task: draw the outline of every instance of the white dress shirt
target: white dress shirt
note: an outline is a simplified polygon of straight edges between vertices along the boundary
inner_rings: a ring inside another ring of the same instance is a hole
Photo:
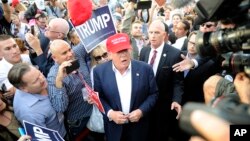
[[[185,39],[187,39],[187,37],[185,36],[182,37],[177,39],[175,43],[171,45],[174,47],[180,50],[181,50],[182,47],[184,43]]]
[[[5,83],[7,90],[13,87],[13,86],[9,81],[7,77],[9,72],[13,65],[14,64],[11,64],[8,62],[3,58],[0,62],[0,85],[1,87],[3,83],[4,85]],[[22,62],[25,62],[31,64],[31,62],[29,56],[25,54],[22,54],[21,57]]]
[[[117,85],[119,93],[122,108],[122,112],[125,114],[129,114],[130,110],[131,95],[132,91],[132,80],[131,65],[131,61],[130,64],[127,70],[122,74],[115,68],[114,63],[113,66],[113,70],[115,73]]]
[[[164,42],[160,45],[161,46],[156,49],[152,48],[151,46],[151,50],[149,56],[148,63],[149,65],[152,57],[153,57],[154,51],[155,49],[157,51],[156,57],[154,62],[153,69],[155,76],[157,71],[157,70],[161,57],[164,45]]]

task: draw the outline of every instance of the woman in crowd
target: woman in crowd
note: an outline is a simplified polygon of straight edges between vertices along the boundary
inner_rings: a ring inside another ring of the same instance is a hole
[[[93,80],[93,69],[94,69],[96,65],[101,64],[110,60],[108,56],[107,50],[105,45],[104,44],[100,44],[100,45],[96,47],[96,48],[92,50],[90,54],[91,58],[91,80]]]
[[[100,44],[100,45],[96,47],[96,48],[92,50],[90,54],[91,60],[91,74],[92,86],[93,84],[93,69],[97,66],[95,65],[101,64],[110,60],[107,52],[106,46],[102,44]],[[92,131],[91,133],[90,131],[90,136],[96,141],[103,141],[105,140],[104,133],[97,133],[99,132]],[[90,103],[92,103],[91,101]],[[100,120],[102,120],[101,118]]]

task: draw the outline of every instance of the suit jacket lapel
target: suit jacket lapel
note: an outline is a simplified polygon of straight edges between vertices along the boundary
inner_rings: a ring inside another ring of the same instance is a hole
[[[148,63],[150,51],[151,51],[151,47],[148,47],[147,51],[145,53],[146,58],[145,56],[145,62]]]
[[[132,45],[133,49],[133,58],[137,60],[139,55],[138,56],[139,51],[136,41],[134,38],[131,38]]]
[[[169,46],[168,48],[165,43],[163,49],[160,59],[159,64],[157,69],[156,76],[157,77],[160,71],[160,70],[163,66],[165,61],[166,61],[167,57],[168,54],[167,54]]]
[[[131,61],[132,65],[131,66],[131,70],[132,68],[131,72],[132,76],[131,74],[132,80],[132,88],[131,97],[130,108],[130,112],[133,107],[134,101],[135,103],[136,96],[136,92],[138,88],[140,76],[140,73],[139,73],[137,65],[136,66],[135,61]]]

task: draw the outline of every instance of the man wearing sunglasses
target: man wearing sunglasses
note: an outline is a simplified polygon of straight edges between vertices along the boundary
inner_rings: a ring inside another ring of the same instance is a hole
[[[42,43],[37,36],[30,34],[32,33],[27,33],[26,36],[26,40],[30,47],[35,51],[35,55],[30,55],[31,60],[37,65],[39,66],[39,70],[47,77],[47,73],[48,74],[51,67],[52,66],[54,65],[54,62],[52,58],[51,59],[51,54],[49,51],[49,42],[50,42],[57,39],[64,39],[66,40],[67,35],[69,31],[69,25],[67,21],[61,18],[55,18],[51,20],[48,25],[45,29],[44,36],[50,40],[46,43]]]
[[[213,32],[217,30],[217,22],[212,22],[211,21],[201,24],[199,30],[202,32]]]

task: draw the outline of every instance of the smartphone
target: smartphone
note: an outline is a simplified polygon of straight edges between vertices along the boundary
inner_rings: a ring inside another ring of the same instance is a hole
[[[78,60],[79,59],[76,59],[72,61],[71,64],[73,65],[65,67],[66,71],[67,75],[68,74],[77,69],[80,67]]]
[[[24,129],[24,128],[19,127],[18,129],[19,133],[21,136],[26,135],[26,133]]]
[[[7,92],[8,92],[7,89],[6,85],[3,83],[0,90],[3,94]]]
[[[34,25],[32,25],[31,28],[31,34],[34,35],[35,35]]]

